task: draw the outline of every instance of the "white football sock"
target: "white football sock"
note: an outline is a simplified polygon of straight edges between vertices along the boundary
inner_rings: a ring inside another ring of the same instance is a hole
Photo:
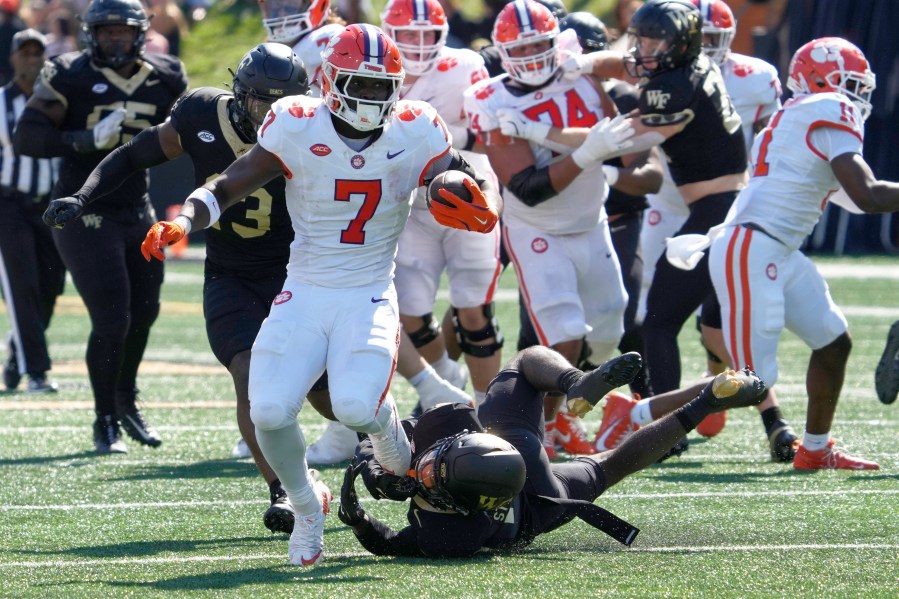
[[[297,514],[311,514],[322,510],[321,501],[313,486],[314,481],[310,478],[305,458],[306,444],[303,434],[298,425],[294,424],[283,428],[271,430],[256,429],[257,441],[267,461],[277,475],[289,499]]]
[[[630,413],[630,418],[632,422],[642,427],[654,420],[651,413],[650,404],[649,399],[641,399],[633,407]]]
[[[812,434],[805,432],[803,437],[802,444],[805,449],[809,451],[818,451],[826,448],[829,442],[830,438],[829,432],[821,434]]]

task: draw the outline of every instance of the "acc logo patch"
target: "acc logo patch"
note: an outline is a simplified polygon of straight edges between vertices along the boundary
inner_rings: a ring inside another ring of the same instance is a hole
[[[215,141],[215,136],[210,132],[206,130],[202,130],[197,133],[197,138],[206,143],[211,143]]]
[[[777,279],[777,266],[773,263],[769,263],[766,269],[766,274],[769,279],[773,281]]]
[[[536,253],[543,253],[548,250],[548,243],[545,238],[538,237],[533,239],[531,245],[531,249]]]
[[[289,291],[282,291],[277,295],[273,301],[273,304],[276,305],[282,304],[292,299],[292,293]]]
[[[312,153],[318,156],[325,156],[331,153],[330,147],[324,144],[315,144],[309,148]]]
[[[91,91],[96,94],[102,94],[106,92],[109,88],[108,84],[102,83],[97,83],[92,86]]]
[[[363,156],[357,154],[351,158],[351,166],[356,169],[362,169],[365,165],[365,160]]]

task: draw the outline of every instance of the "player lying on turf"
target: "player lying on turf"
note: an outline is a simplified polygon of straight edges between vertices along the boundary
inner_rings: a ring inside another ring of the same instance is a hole
[[[606,453],[579,457],[568,463],[550,464],[543,446],[543,393],[561,391],[568,395],[570,409],[583,414],[613,388],[628,383],[640,371],[640,354],[628,353],[613,359],[588,374],[572,367],[559,353],[539,345],[519,352],[492,381],[477,415],[466,405],[439,406],[425,413],[417,422],[403,421],[413,445],[413,466],[405,478],[383,472],[367,442],[360,443],[354,461],[345,474],[338,517],[351,528],[361,544],[376,555],[443,557],[467,557],[484,548],[514,550],[528,545],[539,534],[550,532],[577,516],[626,545],[632,544],[638,529],[591,503],[609,487],[652,464],[709,413],[757,404],[765,398],[766,387],[754,373],[728,371],[717,376],[686,405],[631,435],[620,447]],[[407,526],[398,532],[366,513],[359,502],[353,483],[359,473],[373,497],[401,500],[411,497]]]

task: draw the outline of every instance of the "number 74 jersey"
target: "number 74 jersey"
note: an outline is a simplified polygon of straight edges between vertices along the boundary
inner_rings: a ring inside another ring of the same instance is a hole
[[[353,150],[335,131],[330,110],[318,99],[296,96],[276,101],[259,131],[258,144],[278,157],[285,168],[287,205],[295,235],[288,266],[288,276],[305,283],[332,288],[357,287],[392,279],[398,239],[408,219],[414,190],[423,185],[430,167],[450,151],[451,139],[443,122],[431,106],[423,102],[399,102],[379,138],[361,150]]]

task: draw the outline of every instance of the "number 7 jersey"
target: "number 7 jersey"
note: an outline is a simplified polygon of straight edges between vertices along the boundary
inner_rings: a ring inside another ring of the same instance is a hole
[[[319,100],[301,95],[276,101],[259,131],[258,144],[276,156],[283,163],[287,179],[286,199],[295,234],[287,275],[304,283],[333,288],[356,287],[392,279],[398,238],[409,216],[413,191],[424,184],[430,166],[450,151],[450,137],[443,122],[431,106],[423,102],[398,102],[380,137],[359,152],[348,146],[333,128],[331,111]]]

